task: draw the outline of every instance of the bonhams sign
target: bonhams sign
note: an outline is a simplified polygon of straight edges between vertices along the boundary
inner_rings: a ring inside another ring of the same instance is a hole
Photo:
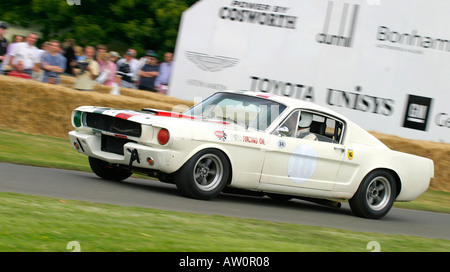
[[[215,92],[228,89],[248,90],[288,96],[322,105],[341,113],[367,129],[409,138],[450,142],[450,111],[448,106],[450,99],[450,35],[448,11],[450,7],[450,0],[394,0],[384,1],[362,0],[259,0],[251,1],[215,0],[201,0],[183,14],[175,55],[175,63],[169,93],[173,96],[194,101],[204,99]]]

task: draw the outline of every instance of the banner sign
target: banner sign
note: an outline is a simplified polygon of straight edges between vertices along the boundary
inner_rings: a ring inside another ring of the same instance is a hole
[[[366,129],[407,138],[450,143],[450,20],[448,16],[450,1],[446,0],[265,0],[244,1],[223,0],[201,0],[184,12],[181,22],[175,55],[174,68],[171,80],[169,95],[192,101],[204,99],[215,92],[228,89],[256,91],[288,96],[322,105],[343,114]]]

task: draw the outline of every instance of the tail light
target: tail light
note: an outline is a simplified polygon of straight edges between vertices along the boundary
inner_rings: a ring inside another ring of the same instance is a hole
[[[169,141],[170,135],[168,130],[164,128],[163,128],[158,132],[157,137],[157,139],[159,144],[164,145]]]

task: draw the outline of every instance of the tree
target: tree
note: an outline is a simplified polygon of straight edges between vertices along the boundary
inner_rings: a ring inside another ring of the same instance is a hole
[[[26,27],[33,25],[40,25],[44,40],[55,39],[73,38],[82,46],[88,45],[105,44],[121,41],[136,49],[141,53],[148,49],[163,51],[173,51],[175,47],[179,24],[182,12],[198,0],[86,0],[1,0],[0,5],[0,18],[4,21]]]

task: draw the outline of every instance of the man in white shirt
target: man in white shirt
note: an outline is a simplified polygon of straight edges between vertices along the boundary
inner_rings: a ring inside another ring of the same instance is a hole
[[[117,62],[117,75],[121,77],[121,84],[120,84],[122,87],[136,89],[135,82],[136,81],[139,70],[139,61],[133,57],[136,55],[135,50],[131,49],[130,49],[125,53],[124,57]]]
[[[35,33],[30,33],[26,38],[26,42],[19,43],[15,46],[11,54],[10,65],[15,69],[16,64],[20,61],[22,61],[24,68],[24,72],[31,75],[33,70],[35,71],[39,71],[39,67],[40,61],[38,57],[38,50],[35,45],[37,41],[38,37]]]

